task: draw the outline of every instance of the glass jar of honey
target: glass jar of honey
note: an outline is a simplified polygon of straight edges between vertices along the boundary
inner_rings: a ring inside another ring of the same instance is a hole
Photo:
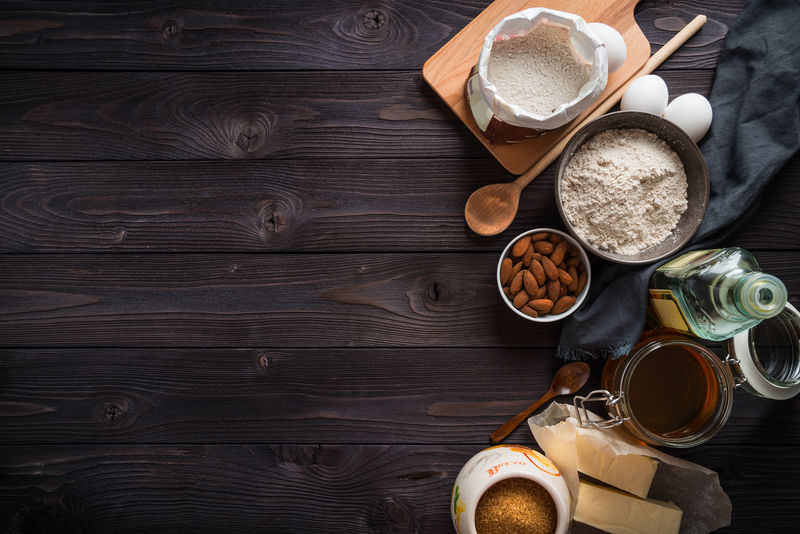
[[[606,362],[601,377],[601,388],[584,397],[575,397],[575,405],[580,425],[604,428],[622,425],[638,439],[650,445],[676,447],[690,447],[706,442],[718,432],[726,422],[732,407],[734,389],[741,387],[751,393],[771,399],[788,399],[800,393],[800,313],[788,303],[782,313],[730,339],[728,344],[729,356],[723,360],[696,340],[676,334],[654,331],[646,332],[627,356]],[[591,401],[603,401],[610,419],[598,420],[587,412],[585,404]]]
[[[678,335],[647,333],[626,357],[606,362],[601,379],[603,390],[595,391],[583,400],[604,400],[611,419],[595,426],[608,426],[623,425],[636,437],[647,444],[675,447],[691,447],[707,441],[724,425],[731,411],[734,386],[732,375],[724,363],[712,352],[695,341]]]

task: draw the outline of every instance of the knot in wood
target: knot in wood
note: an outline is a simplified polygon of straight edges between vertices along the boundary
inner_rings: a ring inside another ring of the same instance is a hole
[[[127,413],[127,408],[118,403],[114,402],[109,402],[104,404],[103,412],[104,422],[111,425],[118,423],[121,418]]]
[[[412,509],[400,500],[394,497],[387,497],[377,506],[373,519],[375,530],[388,532],[407,533],[417,532],[417,519]]]
[[[260,226],[265,230],[267,234],[275,235],[280,233],[287,228],[289,219],[289,214],[283,206],[275,203],[269,202],[262,207],[259,214],[259,218]]]
[[[378,10],[373,9],[368,11],[364,14],[362,19],[362,23],[365,28],[369,30],[378,30],[383,28],[386,24],[387,18],[385,14]]]
[[[181,28],[177,20],[173,19],[166,19],[161,27],[161,31],[162,37],[165,41],[174,39],[179,36],[181,32]]]
[[[259,357],[259,366],[263,369],[264,369],[268,368],[269,364],[269,360],[267,355],[262,353]]]
[[[436,281],[434,281],[428,286],[427,295],[428,300],[435,302],[438,302],[442,298],[442,294],[445,289],[443,285]]]
[[[237,130],[234,141],[234,145],[241,155],[247,157],[259,157],[264,154],[262,149],[266,146],[267,133],[267,129],[263,124],[257,123],[247,123],[241,125]]]

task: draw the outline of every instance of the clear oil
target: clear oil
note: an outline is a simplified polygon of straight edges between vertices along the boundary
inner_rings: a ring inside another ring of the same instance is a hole
[[[719,341],[727,339],[738,333],[755,326],[765,319],[777,315],[783,309],[787,296],[786,288],[779,279],[762,272],[754,257],[747,251],[738,247],[690,252],[659,267],[651,277],[649,289],[651,316],[660,327],[709,340]]]

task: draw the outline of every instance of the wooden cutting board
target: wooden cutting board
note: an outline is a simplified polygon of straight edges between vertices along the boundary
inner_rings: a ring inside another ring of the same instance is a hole
[[[514,174],[521,174],[526,171],[559,140],[561,132],[579,122],[607,97],[623,84],[641,68],[650,56],[650,44],[634,20],[633,11],[639,0],[536,0],[496,0],[431,57],[425,63],[422,70],[424,78],[454,112],[507,170]],[[545,7],[578,14],[588,22],[601,22],[613,27],[623,36],[627,47],[626,61],[616,72],[609,74],[607,86],[596,102],[570,123],[536,138],[513,144],[490,144],[476,124],[465,95],[465,86],[470,70],[476,63],[486,34],[506,16],[531,7]]]

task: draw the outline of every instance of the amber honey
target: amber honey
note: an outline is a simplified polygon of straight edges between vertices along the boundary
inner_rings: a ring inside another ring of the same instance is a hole
[[[635,436],[650,444],[683,447],[696,445],[709,439],[722,427],[730,412],[732,397],[732,376],[715,354],[696,342],[680,336],[663,335],[646,337],[624,358],[607,362],[602,375],[603,387],[619,399],[609,408]]]
[[[666,345],[652,351],[636,365],[631,374],[628,392],[628,404],[633,416],[652,433],[668,438],[694,435],[706,425],[712,417],[719,401],[720,389],[714,371],[706,360],[695,350],[684,346]]]

